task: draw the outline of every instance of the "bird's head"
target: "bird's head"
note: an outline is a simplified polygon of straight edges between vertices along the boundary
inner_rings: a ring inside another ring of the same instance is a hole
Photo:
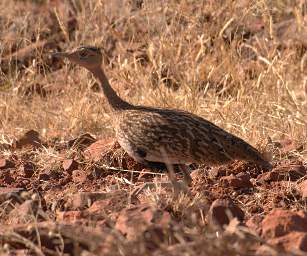
[[[92,70],[101,66],[102,62],[102,54],[100,49],[96,47],[90,46],[82,46],[70,52],[59,52],[54,54],[55,57],[66,58],[73,63],[75,63],[86,68],[90,70]]]

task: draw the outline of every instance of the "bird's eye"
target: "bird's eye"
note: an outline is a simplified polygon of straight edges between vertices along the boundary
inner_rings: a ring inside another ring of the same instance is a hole
[[[87,52],[85,51],[81,51],[79,54],[80,58],[86,58],[87,56]]]

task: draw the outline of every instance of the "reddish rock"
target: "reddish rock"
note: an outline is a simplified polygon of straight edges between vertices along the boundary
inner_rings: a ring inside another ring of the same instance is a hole
[[[14,163],[6,159],[2,158],[0,158],[0,170],[2,169],[13,168],[15,166]]]
[[[307,214],[302,211],[298,211],[296,212],[288,210],[278,209],[274,209],[263,219],[262,224],[262,235],[266,238],[274,238],[283,236],[290,233],[294,231],[303,232],[307,232]]]
[[[78,170],[74,170],[72,173],[72,179],[74,183],[82,183],[86,181],[87,179],[87,173],[84,171]]]
[[[301,194],[303,198],[307,198],[307,180],[305,180],[301,182],[298,186],[300,193]]]
[[[212,177],[216,178],[224,176],[227,174],[225,167],[221,166],[223,167],[214,167],[210,170],[209,175]]]
[[[233,175],[222,177],[220,180],[222,184],[228,187],[232,187],[237,189],[244,188],[248,188],[252,187],[252,183],[250,182],[250,178],[249,174],[240,173],[235,176]]]
[[[86,211],[90,216],[95,216],[99,218],[100,218],[104,215],[101,213],[108,214],[116,213],[127,207],[128,201],[128,195],[123,193],[118,192],[120,193],[113,193],[112,196],[106,199],[102,200],[95,201]]]
[[[92,216],[100,217],[104,218],[104,216],[100,214],[103,213],[105,213],[108,207],[108,210],[110,210],[110,208],[112,208],[111,199],[104,199],[106,200],[102,200],[96,201],[87,209],[86,210],[87,213]]]
[[[96,201],[101,200],[105,200],[105,199],[120,195],[125,196],[127,196],[127,192],[123,190],[116,190],[118,191],[106,192],[81,192],[74,195],[73,194],[72,203],[72,207],[75,209],[83,208],[87,207],[91,205]]]
[[[163,228],[167,228],[170,224],[171,218],[168,212],[156,208],[152,206],[147,204],[137,206],[133,207],[122,210],[117,220],[115,227],[118,230],[130,240],[134,240],[140,237],[142,237],[146,239],[148,243],[156,241],[160,242],[164,240],[163,232]],[[153,245],[147,244],[147,246],[155,246]]]
[[[24,148],[24,147],[41,148],[42,146],[42,142],[39,137],[39,133],[37,131],[33,130],[30,130],[26,132],[21,138],[14,142],[13,147],[17,149]]]
[[[236,218],[241,222],[244,218],[244,212],[230,199],[216,199],[211,205],[207,215],[207,219],[209,223],[210,224],[214,226],[221,227],[229,223],[231,219]]]
[[[64,170],[71,174],[72,172],[73,171],[77,169],[78,167],[78,162],[73,159],[67,159],[63,161],[62,166]]]
[[[63,212],[58,212],[56,213],[56,217],[57,221],[65,221],[72,222],[82,218],[83,216],[82,212],[80,211],[61,211]]]
[[[291,251],[299,250],[307,252],[307,233],[305,232],[290,232],[289,234],[279,237],[271,239],[268,240],[268,243],[280,247],[285,250],[290,252]]]
[[[116,140],[113,138],[107,138],[109,139],[105,139],[99,140],[92,144],[88,147],[86,148],[85,153],[84,151],[86,157],[95,161],[97,161],[101,159],[103,155],[107,153],[113,148],[117,145]]]
[[[39,174],[39,178],[38,176],[39,180],[47,181],[50,180],[51,176],[50,178],[50,175],[46,172]]]
[[[285,165],[278,166],[272,170],[272,171],[261,174],[257,177],[257,180],[267,182],[277,181],[288,180],[295,181],[301,178],[307,174],[307,168],[303,166],[305,165],[299,164],[283,164]]]

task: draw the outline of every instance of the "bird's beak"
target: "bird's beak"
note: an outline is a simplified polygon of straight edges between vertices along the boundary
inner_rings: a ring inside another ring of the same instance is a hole
[[[65,52],[56,52],[58,53],[53,53],[52,56],[58,58],[67,58],[69,55],[69,53]]]

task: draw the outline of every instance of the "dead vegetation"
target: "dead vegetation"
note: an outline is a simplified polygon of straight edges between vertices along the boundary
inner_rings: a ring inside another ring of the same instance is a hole
[[[32,1],[2,0],[0,7],[0,205],[0,254],[13,255],[253,255],[303,255],[307,250],[307,215],[306,200],[307,144],[306,21],[306,3],[302,1],[177,1],[125,0],[103,1]],[[85,71],[53,58],[50,53],[83,45],[103,46],[105,71],[120,95],[132,103],[184,109],[202,116],[255,145],[274,163],[274,170],[265,173],[251,165],[239,162],[216,168],[193,166],[193,185],[188,194],[174,197],[163,173],[155,173],[136,163],[125,154],[113,140],[108,107],[95,80]]]

